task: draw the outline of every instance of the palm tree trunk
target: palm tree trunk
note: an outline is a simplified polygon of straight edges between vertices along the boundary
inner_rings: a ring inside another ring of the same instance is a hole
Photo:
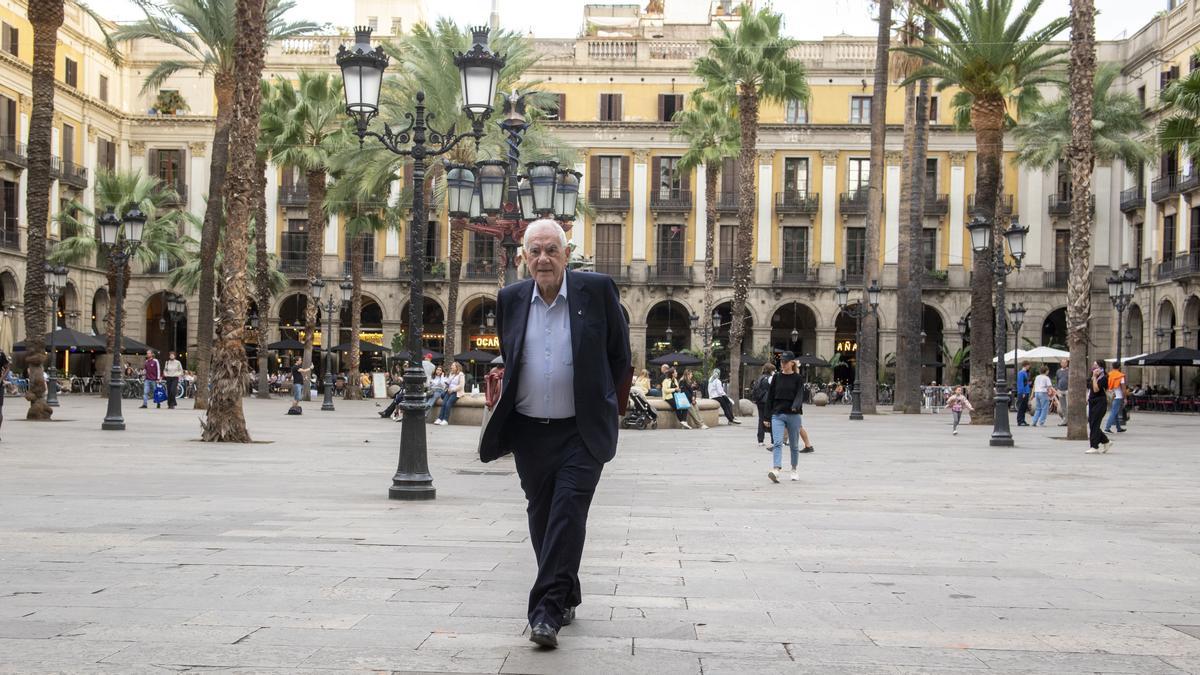
[[[250,442],[242,405],[248,367],[244,345],[246,317],[250,291],[247,275],[248,225],[255,206],[255,187],[258,183],[252,174],[257,166],[255,159],[261,99],[260,81],[263,65],[266,35],[265,4],[259,0],[237,0],[237,33],[235,39],[236,88],[230,128],[230,179],[225,185],[225,200],[228,205],[226,234],[229,245],[223,253],[222,274],[221,313],[213,361],[211,394],[201,440],[212,442]]]
[[[741,355],[743,349],[745,306],[752,274],[755,203],[755,171],[758,157],[756,147],[759,113],[759,102],[757,89],[752,85],[741,85],[738,92],[738,113],[741,124],[741,144],[738,161],[739,180],[738,191],[738,228],[735,247],[734,290],[731,311],[730,344],[730,380],[729,391],[737,401],[741,396],[740,383]]]
[[[234,77],[232,73],[215,73],[214,78],[214,90],[217,103],[217,113],[209,176],[208,194],[200,244],[200,281],[198,291],[197,344],[195,370],[196,375],[194,409],[207,408],[209,372],[212,355],[212,342],[214,333],[216,285],[216,257],[221,238],[222,225],[225,220],[223,197],[225,179],[228,166],[230,129],[234,91]]]
[[[350,358],[349,373],[345,396],[346,400],[361,400],[363,396],[359,379],[361,355],[360,344],[363,264],[362,254],[363,242],[361,234],[353,237],[350,250],[351,260],[351,281],[353,285],[350,310],[351,316]]]
[[[307,206],[307,259],[306,271],[308,280],[320,278],[322,270],[323,246],[325,223],[325,214],[323,208],[326,190],[326,173],[322,170],[310,170],[305,172],[309,198]],[[315,332],[319,327],[317,323],[318,303],[309,297],[305,309],[305,337],[303,355],[303,362],[308,367],[313,367],[313,348]],[[307,401],[311,400],[311,388],[305,386],[303,398]],[[323,336],[323,343],[327,344],[331,336]]]
[[[1068,68],[1070,99],[1071,140],[1068,152],[1071,172],[1072,192],[1067,313],[1067,334],[1070,357],[1068,408],[1068,439],[1087,439],[1086,404],[1086,380],[1090,371],[1088,353],[1089,336],[1088,323],[1091,312],[1091,281],[1090,256],[1092,235],[1091,180],[1095,157],[1093,135],[1093,102],[1096,61],[1095,49],[1094,0],[1070,0],[1071,18],[1070,57]]]
[[[871,132],[870,169],[868,191],[868,208],[865,220],[865,253],[862,297],[866,307],[867,290],[880,278],[880,225],[883,215],[883,187],[886,134],[886,104],[887,100],[891,28],[892,0],[879,0],[878,26],[874,80],[871,108]],[[862,320],[861,338],[858,345],[856,373],[861,383],[861,409],[864,414],[876,413],[878,370],[878,317],[872,313],[867,313]]]
[[[255,277],[256,305],[258,310],[259,328],[257,351],[258,383],[258,398],[267,400],[271,397],[269,385],[269,356],[266,348],[268,343],[270,302],[271,298],[269,256],[267,252],[267,207],[265,198],[267,162],[264,156],[256,156],[253,194],[255,217]]]
[[[704,330],[711,335],[704,352],[704,363],[708,365],[713,363],[713,338],[711,324],[711,317],[714,310],[714,289],[716,270],[714,262],[716,231],[718,225],[717,206],[717,197],[719,181],[719,163],[711,162],[706,165],[705,187],[706,199],[706,215],[704,289],[704,314],[700,320],[708,327]]]
[[[102,398],[107,398],[109,392],[107,387],[110,379],[112,359],[116,358],[115,343],[116,275],[117,269],[111,258],[107,258],[106,281],[109,300],[104,318],[106,334],[106,353],[109,359],[107,368],[103,369],[103,379],[104,385],[97,394]]]
[[[29,385],[25,397],[30,403],[27,420],[50,420],[53,410],[46,402],[47,389],[43,373],[47,358],[44,342],[47,297],[42,270],[45,263],[50,192],[51,138],[54,109],[56,55],[58,30],[64,19],[64,0],[30,0],[27,15],[33,29],[34,43],[31,84],[32,104],[28,141],[28,178],[26,203],[27,225],[26,277],[23,291],[26,362]]]
[[[975,252],[972,272],[970,329],[971,341],[969,395],[974,408],[971,418],[972,424],[991,425],[994,419],[994,403],[993,390],[995,342],[995,305],[993,297],[995,253],[994,248],[982,253]],[[995,224],[1001,216],[997,207],[1001,177],[1003,150],[1003,129],[1006,107],[1003,99],[987,100],[976,99],[971,111],[971,122],[976,134],[977,160],[976,193],[976,213]]]
[[[465,231],[463,219],[453,218],[450,223],[449,277],[447,307],[444,320],[445,326],[444,349],[448,357],[458,351],[455,346],[457,335],[457,306],[459,291],[459,281],[461,273],[463,259]]]
[[[907,267],[907,280],[899,284],[897,330],[901,341],[898,349],[896,399],[899,404],[903,391],[904,401],[901,412],[916,414],[920,413],[921,400],[919,375],[922,360],[920,336],[923,320],[922,288],[926,274],[921,248],[921,240],[923,233],[925,200],[932,190],[925,183],[925,165],[928,147],[929,129],[930,82],[923,79],[916,87],[914,102],[914,131],[911,146],[910,186],[911,190],[907,222],[901,226],[901,246],[907,238],[909,259],[900,263],[900,274],[904,275]],[[904,388],[900,383],[901,371],[907,371]],[[932,27],[926,20],[926,32]],[[910,364],[907,368],[899,367],[904,363]]]
[[[913,278],[911,262],[915,246],[919,241],[914,239],[911,221],[914,202],[919,201],[919,192],[914,189],[917,179],[913,167],[916,163],[915,151],[917,90],[915,83],[909,83],[905,88],[905,113],[901,170],[901,186],[900,201],[903,216],[897,243],[897,296],[896,331],[894,412],[919,413],[919,356],[917,344],[913,339],[913,318],[919,318],[920,306],[920,293],[917,289],[915,309],[909,287]],[[918,314],[914,317],[914,309]]]

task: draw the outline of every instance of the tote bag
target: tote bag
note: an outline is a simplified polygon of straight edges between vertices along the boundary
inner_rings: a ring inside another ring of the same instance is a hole
[[[155,404],[167,401],[168,396],[165,387],[162,383],[156,383],[154,389],[153,397]]]
[[[691,405],[685,394],[681,392],[675,392],[673,395],[674,399],[674,403],[677,410],[683,410],[690,409]]]

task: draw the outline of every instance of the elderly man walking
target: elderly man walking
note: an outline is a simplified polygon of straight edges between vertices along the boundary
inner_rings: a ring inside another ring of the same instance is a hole
[[[512,451],[525,496],[531,541],[537,561],[537,573],[527,605],[531,641],[544,648],[556,648],[559,628],[571,623],[582,596],[578,574],[584,545],[587,514],[604,465],[615,456],[619,416],[624,411],[632,378],[628,326],[622,314],[616,285],[607,275],[567,270],[568,253],[566,237],[558,223],[543,219],[531,223],[524,234],[523,252],[532,278],[505,287],[498,293],[496,322],[505,368],[500,397],[481,434],[479,452],[482,462],[490,462]]]

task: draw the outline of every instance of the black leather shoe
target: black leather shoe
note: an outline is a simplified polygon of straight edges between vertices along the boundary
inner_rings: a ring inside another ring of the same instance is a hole
[[[569,607],[564,610],[562,615],[561,626],[567,626],[572,624],[576,614],[576,607]]]
[[[815,450],[813,446],[806,446],[800,450],[799,453],[803,454],[807,453],[811,453],[815,451]]]
[[[544,623],[539,623],[532,627],[530,633],[530,641],[544,648],[552,649],[556,648],[558,644],[557,637],[557,630]]]

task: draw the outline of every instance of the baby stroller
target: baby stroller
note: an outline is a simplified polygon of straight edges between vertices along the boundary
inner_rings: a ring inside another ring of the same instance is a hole
[[[658,423],[656,412],[640,390],[632,389],[629,394],[630,406],[623,421],[623,428],[636,428],[642,430],[649,429],[657,429]]]

